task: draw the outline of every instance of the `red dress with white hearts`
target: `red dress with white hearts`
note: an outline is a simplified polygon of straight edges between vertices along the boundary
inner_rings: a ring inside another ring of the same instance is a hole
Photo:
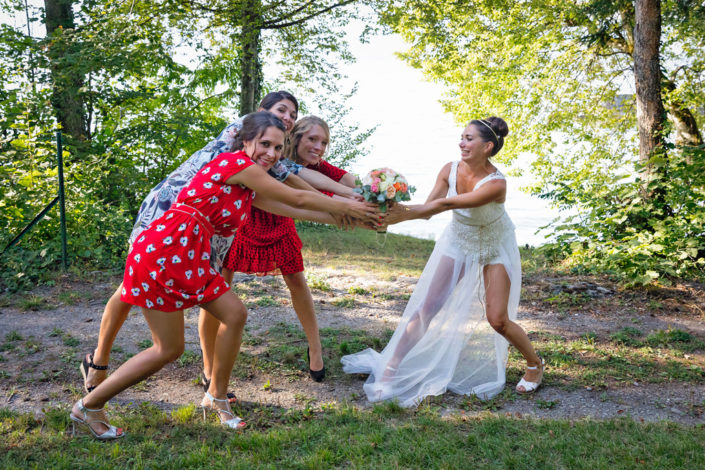
[[[211,301],[224,294],[229,287],[220,274],[210,267],[211,237],[215,234],[226,237],[231,235],[248,216],[252,200],[252,190],[240,185],[228,185],[223,181],[255,163],[243,152],[221,154],[206,165],[180,193],[171,208],[151,224],[132,245],[127,260],[123,281],[121,300],[134,305],[167,312],[180,310]]]
[[[293,219],[273,214],[253,207],[250,217],[238,230],[227,257],[224,263],[224,267],[233,271],[262,275],[273,274],[291,274],[304,271],[304,266],[301,251],[303,245],[297,233]],[[320,172],[338,182],[347,172],[325,162],[321,161],[318,165],[307,167]],[[321,191],[331,197],[333,193]]]

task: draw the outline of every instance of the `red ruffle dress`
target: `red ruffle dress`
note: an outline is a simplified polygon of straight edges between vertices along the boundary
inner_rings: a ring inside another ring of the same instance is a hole
[[[221,154],[200,170],[190,183],[179,194],[173,205],[159,218],[152,222],[132,245],[126,263],[121,300],[134,305],[167,312],[177,311],[214,300],[225,293],[229,287],[220,274],[210,267],[211,237],[215,234],[226,237],[232,235],[239,225],[248,219],[252,198],[252,190],[240,185],[228,185],[223,181],[255,163],[243,152]]]
[[[304,270],[303,259],[301,253],[302,243],[297,233],[293,219],[269,213],[253,207],[250,216],[238,230],[234,239],[229,253],[224,263],[224,267],[233,271],[262,275],[283,274],[293,274]],[[322,160],[318,164],[309,168],[320,172],[338,182],[346,172]],[[331,197],[334,193],[324,192]]]

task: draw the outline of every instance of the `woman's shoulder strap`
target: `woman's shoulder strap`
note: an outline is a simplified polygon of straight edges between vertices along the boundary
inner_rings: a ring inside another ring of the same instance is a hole
[[[477,183],[473,189],[473,190],[477,190],[479,187],[487,182],[494,180],[500,179],[504,180],[506,179],[504,175],[498,170],[496,170],[496,171],[490,174],[483,178]]]

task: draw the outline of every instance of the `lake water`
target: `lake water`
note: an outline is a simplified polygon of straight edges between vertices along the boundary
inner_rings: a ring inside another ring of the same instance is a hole
[[[545,201],[528,195],[518,189],[526,182],[526,178],[518,178],[508,177],[508,193],[505,207],[516,227],[517,242],[521,245],[527,244],[535,246],[545,243],[548,232],[544,230],[537,233],[540,227],[549,223],[557,215],[556,211],[548,206]],[[436,176],[444,162],[437,162],[426,159],[422,155],[416,158],[390,158],[383,162],[376,163],[373,158],[369,157],[355,164],[351,170],[361,175],[365,174],[376,165],[381,167],[380,163],[402,173],[412,185],[416,186],[417,190],[410,203],[423,203],[434,185]],[[390,232],[409,235],[417,237],[436,240],[451,219],[451,212],[445,212],[437,215],[428,220],[421,219],[405,222],[388,227]]]
[[[348,103],[351,121],[360,123],[362,128],[379,126],[368,142],[369,154],[352,165],[352,171],[362,176],[375,167],[389,167],[403,174],[417,189],[411,203],[423,203],[433,187],[437,174],[445,163],[460,158],[458,143],[465,124],[456,122],[443,108],[439,101],[443,98],[443,86],[426,81],[421,72],[406,65],[393,54],[407,47],[397,35],[375,37],[369,44],[353,44],[353,50],[358,62],[343,68],[344,72],[357,83],[358,91]],[[545,233],[536,234],[537,229],[557,217],[557,211],[547,206],[546,202],[522,192],[519,188],[530,183],[530,175],[519,178],[508,177],[508,191],[506,209],[517,228],[517,239],[520,244],[538,245],[545,242]],[[389,231],[436,240],[452,216],[449,212],[436,215],[429,220],[418,220],[406,222],[390,227]],[[512,164],[522,168],[528,168],[527,161],[519,161]],[[510,128],[509,138],[520,138]],[[331,129],[333,146],[335,142],[335,129]],[[506,174],[502,165],[496,165]]]

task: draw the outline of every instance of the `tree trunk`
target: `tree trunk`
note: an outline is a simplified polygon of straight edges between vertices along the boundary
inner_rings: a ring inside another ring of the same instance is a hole
[[[703,144],[702,134],[700,133],[697,122],[690,109],[686,107],[678,100],[670,99],[667,103],[667,110],[676,132],[675,141],[677,146],[695,147]],[[675,91],[676,85],[673,80],[662,77],[665,90],[669,92]]]
[[[242,13],[240,19],[241,23],[240,44],[242,48],[241,56],[241,73],[240,110],[241,116],[256,111],[260,99],[263,77],[262,65],[259,57],[261,40],[262,21],[260,0],[246,0],[243,4]]]
[[[72,9],[73,0],[44,0],[45,8],[45,21],[47,32],[48,46],[48,55],[52,79],[52,96],[51,100],[58,121],[61,125],[63,133],[73,139],[75,144],[87,141],[89,138],[83,100],[79,92],[84,83],[83,77],[76,69],[76,65],[67,58],[71,53],[72,42],[66,37],[65,31],[74,29],[75,25]]]
[[[661,23],[660,0],[635,0],[634,56],[634,65],[639,141],[639,160],[643,163],[647,163],[656,151],[664,151],[663,142],[663,126],[665,118],[665,113],[661,95],[661,74],[659,61],[660,57],[659,51],[661,31]]]

